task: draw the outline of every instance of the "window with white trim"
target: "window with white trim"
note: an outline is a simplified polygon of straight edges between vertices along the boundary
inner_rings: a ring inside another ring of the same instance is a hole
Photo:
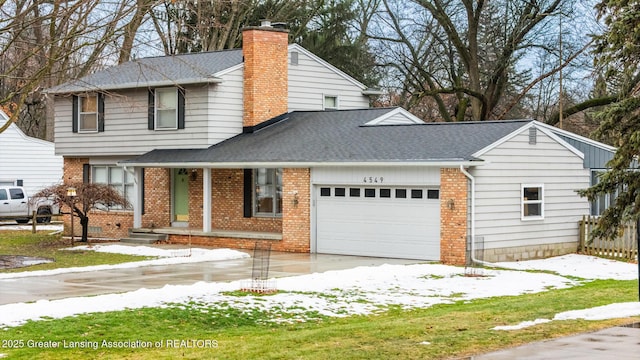
[[[522,220],[529,220],[544,219],[544,188],[542,184],[523,184],[521,189],[521,216]]]
[[[282,169],[272,169],[262,168],[254,170],[254,215],[259,216],[281,216],[282,212]]]
[[[169,130],[174,130],[178,128],[178,92],[177,88],[172,87],[170,88],[161,88],[155,89],[155,129],[162,130],[162,129]]]
[[[86,96],[78,96],[78,132],[98,132],[98,95],[88,95]]]
[[[326,110],[337,110],[339,107],[338,97],[337,96],[329,95],[324,95],[323,109]]]
[[[115,189],[128,200],[131,205],[135,197],[134,190],[134,178],[132,174],[124,170],[123,167],[107,165],[94,165],[92,168],[92,174],[91,179],[93,183],[107,184],[111,186]],[[122,206],[114,206],[109,209],[122,209]]]

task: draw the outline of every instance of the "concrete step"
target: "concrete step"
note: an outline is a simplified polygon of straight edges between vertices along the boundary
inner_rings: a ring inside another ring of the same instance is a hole
[[[166,234],[162,234],[143,232],[138,232],[129,230],[129,237],[120,239],[120,242],[128,243],[141,244],[151,244],[155,243],[159,241],[166,241],[168,236]]]

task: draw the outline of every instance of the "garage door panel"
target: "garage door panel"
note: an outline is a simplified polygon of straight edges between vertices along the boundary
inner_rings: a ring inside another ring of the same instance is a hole
[[[406,258],[430,260],[439,260],[440,244],[440,207],[438,199],[380,198],[349,197],[348,190],[345,197],[326,196],[318,198],[316,212],[316,231],[317,251],[323,253]]]

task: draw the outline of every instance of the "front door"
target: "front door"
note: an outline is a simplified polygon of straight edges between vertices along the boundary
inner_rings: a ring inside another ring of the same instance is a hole
[[[189,199],[188,195],[189,189],[189,181],[188,170],[184,167],[179,169],[174,169],[173,180],[173,206],[174,222],[189,222]]]

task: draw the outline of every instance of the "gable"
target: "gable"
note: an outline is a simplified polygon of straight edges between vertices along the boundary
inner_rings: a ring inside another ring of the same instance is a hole
[[[364,126],[385,125],[404,125],[419,124],[423,124],[424,122],[409,112],[401,108],[397,108],[392,111],[385,114],[375,119],[364,124]]]
[[[485,154],[518,136],[520,136],[526,133],[526,137],[531,137],[532,133],[530,129],[535,129],[534,132],[536,135],[540,133],[545,135],[564,148],[584,160],[584,154],[574,147],[564,141],[547,128],[540,126],[537,121],[532,120],[516,130],[474,153],[473,156],[480,158]]]

